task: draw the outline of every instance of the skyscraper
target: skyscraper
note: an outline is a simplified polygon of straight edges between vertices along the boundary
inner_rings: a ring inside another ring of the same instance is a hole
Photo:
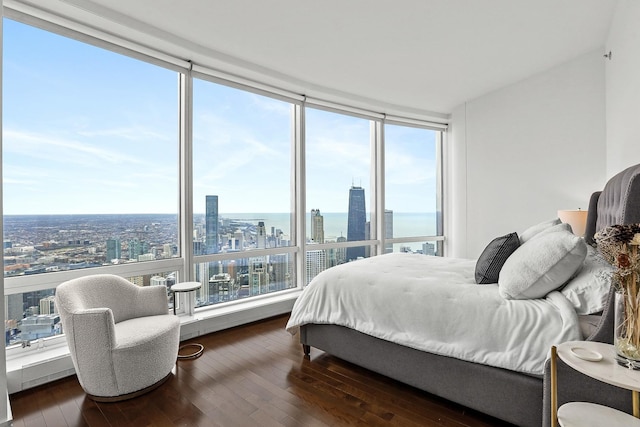
[[[132,260],[138,261],[140,256],[149,253],[149,246],[148,242],[139,240],[138,238],[134,238],[129,240],[128,247],[129,255],[129,259]]]
[[[39,308],[40,306],[39,314],[55,314],[57,311],[55,307],[55,297],[53,296],[49,296],[44,298],[39,301]]]
[[[268,291],[269,279],[267,268],[266,257],[249,257],[250,295],[253,296],[269,292]]]
[[[219,230],[218,207],[218,195],[206,195],[206,208],[205,221],[206,235],[205,240],[206,254],[211,254],[218,253],[218,238]]]
[[[309,284],[312,279],[321,272],[327,268],[326,263],[326,251],[322,250],[307,250],[306,253],[306,280],[305,284]]]
[[[113,260],[117,260],[121,258],[121,247],[120,240],[116,238],[108,239],[106,243],[106,262],[110,262]]]
[[[337,248],[336,251],[336,265],[342,264],[346,262],[347,261],[346,254],[346,248]],[[347,239],[341,234],[336,240],[337,243],[347,242]]]
[[[320,213],[320,209],[311,209],[311,240],[315,243],[325,243],[324,234],[323,216]]]
[[[265,249],[267,240],[266,231],[265,225],[263,221],[259,221],[258,224],[256,234],[256,240],[257,248],[260,249]]]
[[[365,240],[366,209],[364,188],[352,186],[349,191],[348,227],[347,228],[347,241],[354,241]],[[357,258],[365,256],[365,250],[364,246],[347,248],[347,261],[356,260]]]
[[[385,231],[385,239],[389,239],[393,238],[393,210],[385,209],[384,221]],[[393,253],[393,244],[389,243],[385,243],[385,248],[384,253]]]

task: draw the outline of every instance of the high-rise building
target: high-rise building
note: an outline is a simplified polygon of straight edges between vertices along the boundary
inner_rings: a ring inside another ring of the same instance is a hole
[[[206,250],[206,254],[211,254],[218,253],[219,218],[218,217],[218,195],[206,195],[206,202],[205,224],[206,232],[205,242]]]
[[[389,239],[393,238],[393,210],[385,209],[384,219],[385,235],[385,239]],[[393,253],[393,243],[385,243],[384,253]]]
[[[311,239],[313,243],[325,243],[324,234],[323,216],[321,214],[319,209],[311,209]]]
[[[231,243],[231,249],[240,251],[244,249],[244,233],[240,230],[236,230],[233,234],[232,240]]]
[[[217,298],[215,302],[224,302],[229,301],[232,292],[231,277],[228,273],[220,273],[212,276],[209,280],[209,286],[211,295]]]
[[[163,251],[163,258],[171,258],[173,255],[173,247],[171,244],[165,243],[163,246],[162,253]]]
[[[133,238],[135,239],[130,240],[128,245],[129,257],[130,260],[138,261],[140,256],[149,253],[149,245],[147,242],[139,240],[138,238]]]
[[[347,241],[358,241],[365,240],[366,214],[365,194],[363,188],[352,186],[349,191],[349,206],[348,213],[347,236]],[[365,249],[363,245],[358,247],[348,247],[346,255],[348,261],[354,260],[365,256]]]
[[[210,270],[211,270],[209,261],[196,264],[196,274],[195,281],[201,282],[202,286],[196,290],[196,300],[205,301],[209,301],[209,293],[208,286],[210,275],[211,277]]]
[[[286,289],[291,287],[292,279],[292,273],[290,263],[290,255],[286,254],[279,254],[269,256],[272,269],[270,273],[270,285],[274,291]]]
[[[5,308],[6,316],[7,320],[12,320],[17,321],[22,319],[24,313],[23,294],[13,294],[5,296]]]
[[[257,242],[257,248],[260,249],[265,249],[266,247],[267,238],[265,225],[263,221],[259,221],[258,223],[257,230],[257,234],[256,238]]]
[[[49,296],[44,298],[39,301],[39,314],[47,315],[51,314],[55,314],[57,312],[55,306],[55,297],[53,296]]]
[[[423,253],[424,255],[435,256],[435,244],[425,242],[422,246]]]
[[[269,282],[266,259],[265,257],[251,257],[249,260],[249,275],[250,295],[253,296],[266,293],[268,288]]]
[[[346,254],[346,248],[337,248],[335,258],[336,256],[336,265],[342,264],[346,262],[347,261]],[[347,239],[341,234],[336,240],[337,243],[342,243],[347,241]]]
[[[110,262],[114,260],[119,260],[121,257],[121,245],[119,239],[108,239],[106,243],[106,262]]]
[[[369,240],[372,238],[371,229],[371,224],[368,220],[365,224],[365,240]],[[371,249],[373,249],[369,246],[365,246],[364,249],[365,255],[363,255],[367,258],[371,256]]]
[[[307,250],[306,253],[306,280],[305,284],[309,284],[312,279],[321,272],[325,270],[327,261],[326,258],[326,252],[323,250]]]

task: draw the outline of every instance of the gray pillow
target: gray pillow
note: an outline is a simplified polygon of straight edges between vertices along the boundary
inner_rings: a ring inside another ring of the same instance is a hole
[[[587,245],[583,239],[567,231],[559,231],[544,234],[523,244],[508,258],[499,274],[499,294],[506,299],[527,299],[542,298],[552,291],[564,285],[578,270],[582,265],[585,259],[587,251]]]
[[[520,234],[520,240],[521,244],[523,244],[532,238],[532,237],[546,229],[552,227],[561,223],[561,220],[559,218],[555,218],[555,219],[542,222],[529,227]]]
[[[516,232],[498,237],[492,240],[483,251],[477,261],[475,271],[475,279],[477,284],[485,284],[498,283],[498,279],[500,271],[507,259],[520,245],[520,241]]]

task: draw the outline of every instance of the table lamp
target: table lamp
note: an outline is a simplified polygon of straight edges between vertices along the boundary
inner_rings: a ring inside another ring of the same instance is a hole
[[[558,210],[558,218],[564,223],[568,223],[571,227],[574,234],[578,236],[583,237],[585,233],[587,218],[588,211],[580,210]]]

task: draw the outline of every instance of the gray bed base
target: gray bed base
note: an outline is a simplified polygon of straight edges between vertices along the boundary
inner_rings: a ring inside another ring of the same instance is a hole
[[[550,408],[549,367],[547,362],[544,378],[420,351],[373,337],[345,327],[333,325],[309,324],[300,327],[300,340],[308,357],[311,346],[342,359],[430,393],[516,425],[530,427],[550,426]],[[607,385],[579,374],[559,361],[558,365],[558,403],[562,404],[569,401],[589,401],[631,412],[631,392]],[[613,330],[613,305],[608,302],[599,327],[588,340],[610,342]]]
[[[310,346],[319,349],[347,361],[470,408],[520,426],[531,427],[550,426],[550,369],[548,360],[543,378],[424,352],[372,337],[342,326],[330,325],[306,324],[300,328],[300,338],[305,354],[309,356]],[[609,180],[602,192],[597,192],[591,195],[585,240],[592,244],[595,231],[613,224],[640,223],[640,164],[626,169]],[[598,403],[632,413],[631,392],[592,379],[576,372],[558,360],[558,405],[571,401],[585,401]],[[612,287],[597,330],[586,340],[613,343],[613,299],[614,291]]]

